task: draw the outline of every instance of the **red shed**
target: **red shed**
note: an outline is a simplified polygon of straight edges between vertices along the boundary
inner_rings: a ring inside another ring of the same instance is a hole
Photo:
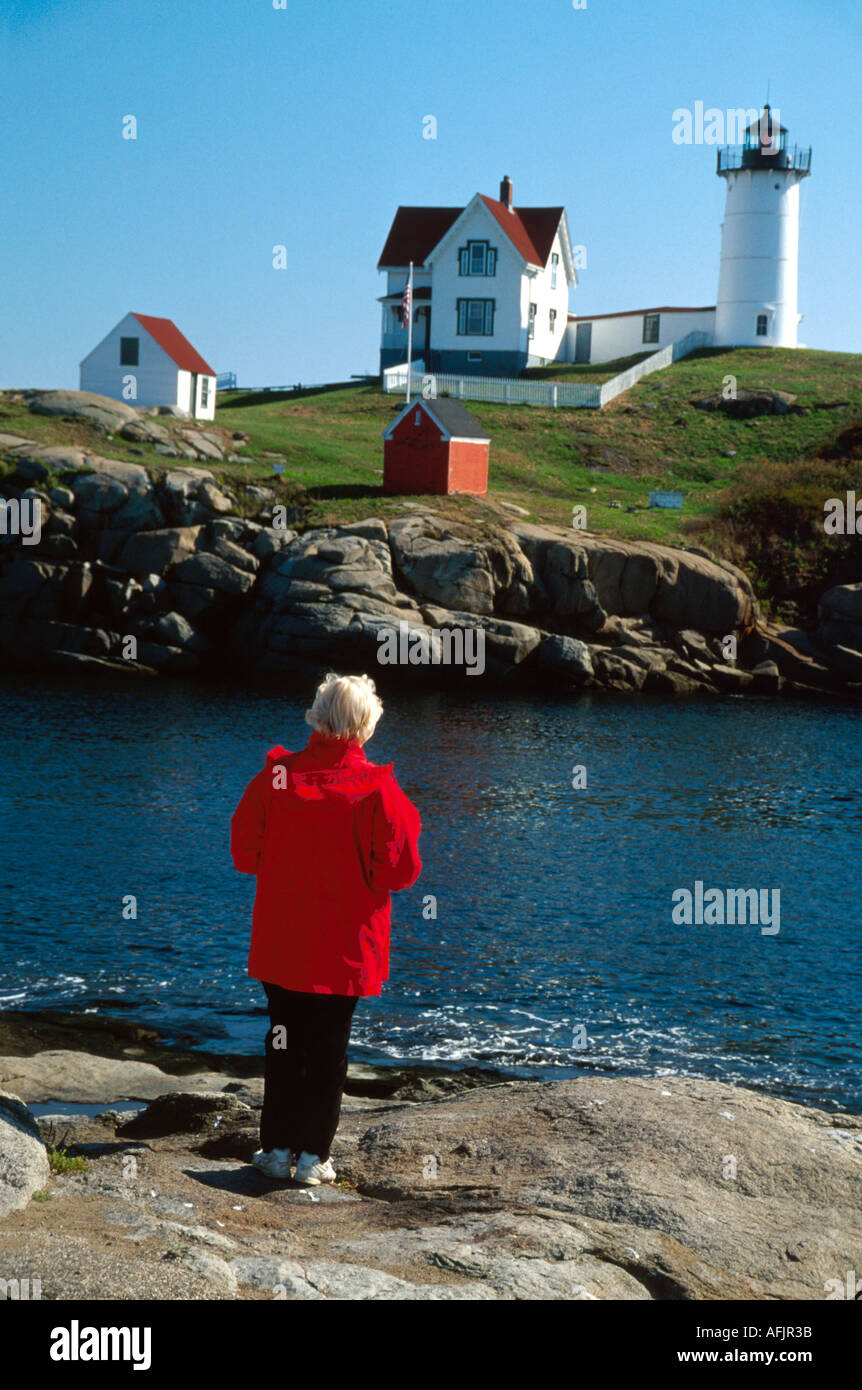
[[[489,447],[490,438],[461,402],[447,397],[430,399],[419,397],[404,406],[384,434],[384,491],[393,493],[424,494],[462,493],[483,496],[487,493]]]

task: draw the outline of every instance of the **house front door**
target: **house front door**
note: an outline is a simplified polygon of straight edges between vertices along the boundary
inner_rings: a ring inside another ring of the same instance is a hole
[[[576,331],[576,340],[575,363],[590,363],[592,323],[578,323]]]
[[[191,417],[194,418],[196,413],[198,375],[195,373],[191,373],[190,398],[190,402],[189,409]]]

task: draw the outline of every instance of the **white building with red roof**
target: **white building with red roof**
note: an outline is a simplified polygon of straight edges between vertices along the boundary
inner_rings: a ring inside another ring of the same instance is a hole
[[[129,312],[80,363],[80,389],[101,394],[137,406],[175,406],[194,417],[211,420],[215,417],[216,373],[170,319]]]
[[[578,282],[564,207],[514,207],[512,180],[503,178],[498,201],[477,193],[465,208],[398,207],[377,267],[387,275],[387,293],[382,297],[381,370],[406,360],[407,330],[401,326],[401,302],[411,260],[414,266],[414,359],[423,361],[426,371],[464,375],[517,376],[524,368],[564,359],[570,291]]]

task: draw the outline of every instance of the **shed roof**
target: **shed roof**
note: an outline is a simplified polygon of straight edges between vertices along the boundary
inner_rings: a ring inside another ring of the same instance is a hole
[[[419,407],[426,411],[448,438],[474,439],[478,441],[490,441],[490,437],[461,401],[446,397],[436,397],[430,400],[423,397],[418,397],[406,404],[384,433],[384,438],[389,438],[394,430],[410,410]]]
[[[168,355],[180,369],[211,376],[217,375],[214,371],[170,319],[140,314],[133,312],[133,316]]]

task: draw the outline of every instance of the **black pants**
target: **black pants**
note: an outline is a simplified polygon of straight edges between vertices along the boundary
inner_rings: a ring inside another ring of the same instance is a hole
[[[296,1159],[303,1150],[324,1160],[330,1156],[330,1147],[338,1125],[347,1068],[347,1051],[357,996],[294,992],[265,982],[271,1027],[267,1034],[264,1099],[261,1123],[261,1147],[265,1152],[275,1148],[291,1148]]]

